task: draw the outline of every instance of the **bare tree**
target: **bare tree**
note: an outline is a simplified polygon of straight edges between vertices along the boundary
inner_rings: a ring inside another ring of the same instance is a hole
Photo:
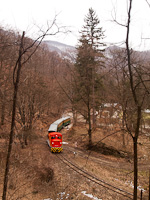
[[[134,103],[136,110],[136,117],[135,130],[134,135],[131,131],[128,126],[127,126],[129,134],[132,136],[134,147],[134,200],[137,200],[137,191],[138,173],[138,165],[137,148],[137,143],[139,135],[140,126],[141,120],[141,114],[142,106],[143,102],[140,103],[139,99],[134,86],[133,71],[133,67],[131,63],[131,54],[129,46],[129,38],[130,28],[131,14],[132,4],[132,0],[130,0],[130,3],[128,13],[127,31],[126,40],[127,59],[128,63],[128,67],[130,83],[130,87],[132,92],[132,97],[134,101]]]
[[[126,106],[124,110],[124,118],[126,125],[126,129],[132,138],[133,140],[134,161],[134,200],[137,200],[137,194],[138,174],[138,147],[137,147],[140,130],[142,115],[142,110],[144,109],[145,103],[146,100],[150,93],[149,92],[148,84],[147,84],[150,80],[146,79],[145,73],[144,71],[144,67],[137,62],[134,57],[133,50],[130,48],[129,43],[130,26],[131,20],[131,16],[132,4],[133,0],[129,0],[128,18],[126,28],[127,28],[126,39],[125,44],[126,42],[126,50],[127,66],[128,72],[127,70],[127,75],[129,79],[129,84],[130,88],[129,89],[129,93],[131,93],[131,96],[129,96],[128,103],[126,100]]]
[[[7,153],[6,164],[5,171],[3,189],[3,193],[2,200],[6,200],[7,191],[8,179],[9,172],[10,166],[10,160],[12,149],[14,133],[15,121],[16,114],[16,110],[17,96],[19,83],[21,70],[23,65],[26,63],[27,63],[37,50],[38,48],[45,36],[50,35],[55,35],[60,32],[60,28],[58,27],[56,23],[56,19],[54,19],[54,20],[51,25],[52,26],[48,26],[47,30],[43,32],[42,33],[36,40],[31,43],[25,43],[25,32],[22,33],[22,36],[20,40],[19,49],[19,54],[16,63],[14,67],[13,74],[13,85],[14,85],[13,102],[12,115],[11,128],[9,138],[8,152]],[[55,31],[51,33],[48,32],[55,26],[56,27]]]
[[[16,107],[16,103],[18,87],[20,72],[22,65],[21,61],[23,50],[23,43],[25,32],[23,32],[21,39],[19,54],[19,56],[14,69],[14,74],[17,69],[17,73],[15,78],[13,75],[14,80],[13,78],[14,84],[14,88],[13,105],[12,117],[11,128],[9,142],[7,157],[5,170],[4,183],[3,190],[3,194],[2,199],[5,200],[6,200],[7,186],[8,180],[8,176],[10,165],[10,159],[12,148],[13,141],[13,137],[15,122]]]
[[[129,4],[127,16],[127,24],[123,25],[119,23],[115,20],[118,24],[123,26],[126,27],[126,41],[125,39],[126,48],[124,52],[122,54],[122,59],[120,59],[121,69],[119,67],[116,69],[120,70],[120,71],[118,71],[117,70],[118,76],[121,72],[122,84],[119,76],[117,78],[117,83],[119,83],[118,87],[118,93],[121,92],[121,95],[118,95],[123,111],[123,125],[126,131],[131,137],[133,141],[134,163],[134,195],[133,200],[137,200],[138,172],[138,140],[140,132],[140,128],[142,124],[142,111],[146,108],[150,93],[149,82],[150,82],[149,75],[146,65],[146,62],[143,62],[138,55],[139,54],[129,47],[129,40],[131,25],[130,27],[131,20],[131,16],[132,6],[133,0],[129,0]],[[122,97],[122,100],[119,98]]]

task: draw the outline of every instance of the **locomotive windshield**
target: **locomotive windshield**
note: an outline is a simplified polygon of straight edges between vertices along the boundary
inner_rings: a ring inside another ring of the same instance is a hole
[[[57,137],[57,139],[63,139],[60,137],[62,136],[51,136],[51,139],[56,139],[56,138]]]

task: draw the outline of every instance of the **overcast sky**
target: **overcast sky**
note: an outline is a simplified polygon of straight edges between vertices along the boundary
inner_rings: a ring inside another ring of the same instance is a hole
[[[72,32],[66,35],[58,35],[54,37],[50,37],[45,39],[58,41],[67,44],[75,46],[79,38],[79,32],[84,24],[84,19],[88,12],[89,8],[93,8],[95,10],[98,17],[100,21],[100,25],[105,31],[105,42],[108,44],[114,43],[119,45],[125,40],[126,34],[126,28],[118,25],[112,21],[115,16],[119,23],[125,24],[127,19],[127,4],[128,0],[24,0],[0,0],[0,25],[4,27],[8,27],[22,32],[23,30],[31,37],[36,34],[36,26],[42,27],[46,25],[48,21],[54,20],[55,15],[57,15],[57,21],[58,25],[63,26],[67,26]],[[130,35],[130,44],[133,49],[140,50],[145,50],[150,49],[150,39],[141,39],[144,38],[150,38],[150,8],[146,2],[146,0],[133,0],[132,19],[132,25]]]

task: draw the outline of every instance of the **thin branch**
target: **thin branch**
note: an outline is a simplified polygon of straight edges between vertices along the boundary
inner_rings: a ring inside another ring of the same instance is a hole
[[[150,7],[150,2],[149,4],[148,0],[145,0],[149,7]]]

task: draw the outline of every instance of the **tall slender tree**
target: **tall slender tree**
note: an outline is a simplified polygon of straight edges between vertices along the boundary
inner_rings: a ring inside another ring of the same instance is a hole
[[[95,118],[96,96],[97,93],[98,95],[98,89],[101,84],[100,73],[99,75],[100,68],[103,64],[102,60],[103,56],[103,49],[105,45],[101,40],[104,39],[104,33],[101,26],[100,28],[99,26],[100,22],[95,12],[92,8],[90,8],[88,14],[86,15],[84,20],[85,24],[82,29],[80,33],[81,33],[81,36],[79,40],[79,44],[77,48],[77,55],[75,67],[76,69],[78,80],[78,95],[77,101],[80,102],[80,110],[86,119],[89,125],[88,131],[89,137],[89,146],[93,145],[92,144],[92,139],[91,134],[92,136],[91,115],[91,111],[93,111],[93,124],[94,126],[96,121]]]
[[[88,14],[86,15],[84,20],[85,24],[83,27],[82,31],[81,32],[83,36],[87,39],[88,43],[92,45],[92,48],[96,50],[97,51],[99,49],[103,50],[103,47],[106,45],[100,40],[104,39],[105,35],[104,37],[104,32],[102,28],[102,27],[99,26],[100,22],[100,21],[97,16],[95,11],[91,8],[90,7]]]

